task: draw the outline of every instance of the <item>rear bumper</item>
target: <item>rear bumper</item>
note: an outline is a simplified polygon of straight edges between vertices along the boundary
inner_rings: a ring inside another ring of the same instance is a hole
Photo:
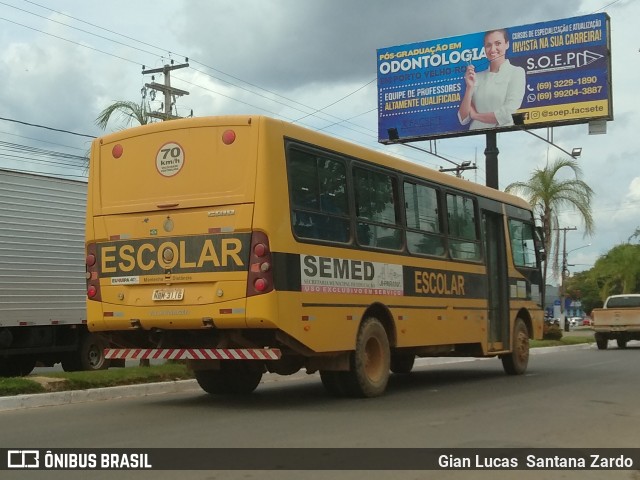
[[[281,358],[281,351],[278,349],[271,349],[267,348],[259,349],[214,349],[191,348],[187,349],[105,349],[105,358],[110,360],[114,359],[125,360],[155,360],[159,359],[170,360],[259,360],[263,361],[270,360],[277,360]]]

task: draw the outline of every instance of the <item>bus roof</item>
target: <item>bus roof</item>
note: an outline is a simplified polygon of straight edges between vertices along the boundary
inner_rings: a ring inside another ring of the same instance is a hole
[[[530,210],[531,206],[528,202],[520,197],[510,194],[479,184],[443,173],[431,168],[408,161],[395,156],[365,147],[316,131],[284,121],[261,115],[226,115],[189,118],[154,123],[130,128],[102,136],[94,141],[102,143],[110,143],[125,138],[164,131],[168,131],[178,128],[195,128],[209,126],[257,125],[272,126],[278,126],[283,131],[285,136],[293,138],[359,159],[373,162],[382,166],[430,180],[431,181],[480,196],[492,199],[524,209]]]

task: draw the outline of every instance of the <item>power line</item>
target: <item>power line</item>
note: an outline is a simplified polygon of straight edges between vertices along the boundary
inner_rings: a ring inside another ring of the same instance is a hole
[[[343,128],[362,134],[371,135],[376,138],[377,132],[352,122],[348,119],[343,119],[321,111],[340,102],[356,93],[375,81],[375,78],[357,89],[326,106],[317,110],[307,105],[256,85],[205,64],[196,60],[191,59],[191,63],[196,63],[217,72],[275,96],[313,111],[302,117],[315,116],[320,113],[325,116],[339,120]],[[28,0],[24,0],[25,2],[91,26],[165,52],[164,49],[108,29],[36,3]],[[109,41],[149,54],[154,55],[152,52],[100,35],[60,22],[42,16],[29,11],[8,5],[4,1],[0,3],[49,21],[95,36],[104,40]],[[0,17],[3,20],[71,43],[86,48],[132,63],[138,63],[126,58],[71,40],[58,36]],[[257,106],[220,93],[189,81],[175,77],[173,77],[184,82],[230,99],[270,113],[276,116],[284,118],[289,121],[294,122],[301,120],[301,118],[296,120],[274,112],[269,111]],[[288,104],[283,103],[254,91],[199,70],[192,67],[194,71],[244,90],[252,94],[283,105],[289,108],[299,109]],[[355,126],[367,131],[367,133],[348,127],[344,123],[350,123]],[[358,143],[362,143],[354,139],[348,139]],[[400,154],[399,155],[411,159],[411,157]],[[421,158],[420,163],[425,163]],[[335,122],[328,126],[334,126]],[[169,49],[168,53],[173,53]]]
[[[73,169],[86,170],[88,163],[88,158],[76,155],[42,149],[25,145],[6,142],[0,142],[0,157],[1,159],[19,163],[35,163],[35,164],[69,168]]]
[[[34,16],[38,17],[47,21],[61,25],[96,37],[113,42],[117,44],[141,51],[141,52],[146,53],[153,55],[157,55],[152,52],[147,51],[118,41],[74,26],[40,15],[7,3],[0,1],[0,4]],[[28,0],[23,0],[29,3],[33,3],[38,6],[41,6],[32,2],[28,2]],[[56,13],[60,13],[53,10]]]
[[[45,6],[29,0],[22,0],[26,3],[28,3],[57,14],[91,26],[122,37],[152,48],[158,49],[170,54],[175,53],[167,50],[163,50],[159,47],[134,38],[123,34],[89,22],[57,10],[55,10]]]
[[[375,78],[365,84],[354,91],[329,104],[306,115],[298,119],[294,120],[294,124],[295,123],[303,119],[316,114],[340,102],[356,93],[369,85],[377,80]]]
[[[0,17],[0,20],[4,20],[10,23],[53,37],[73,44],[82,47],[107,55],[132,63],[136,64],[140,64],[142,63],[125,58],[121,56],[112,54],[104,51],[60,36],[54,35],[39,29],[32,27],[7,19],[3,17]],[[298,110],[304,113],[303,111],[296,108],[273,99],[236,84],[229,82],[197,69],[192,69],[195,71],[202,74],[223,82],[229,84],[253,94],[274,102],[279,103],[289,108],[293,108]],[[55,21],[30,12],[24,11],[26,12],[39,17],[44,18],[48,21],[52,21],[59,24],[96,36],[105,40],[111,41],[116,43],[122,45],[153,55],[156,55],[151,52],[146,51],[133,46],[122,43],[106,37],[94,34],[85,30],[79,29],[64,23]],[[246,104],[254,108],[257,108],[268,112],[269,111],[267,110],[252,104],[245,102],[239,100],[230,96],[222,94],[192,82],[187,81],[178,77],[175,77],[176,79],[189,83],[195,87],[204,89],[221,96],[225,96],[231,100]],[[296,103],[305,107],[306,108],[311,109],[314,107],[307,106],[296,101],[283,96],[271,91],[263,89],[247,82],[243,82],[266,91],[274,95],[278,96],[287,100],[291,102]],[[217,70],[200,62],[194,61],[194,63],[197,63],[213,70]],[[238,78],[229,75],[223,72],[220,72],[232,78]],[[62,15],[67,15],[50,9],[48,9],[56,13],[60,13]],[[277,116],[283,116],[273,112],[269,112]],[[289,118],[286,120],[292,121],[295,119]],[[339,119],[340,118],[330,115],[331,117]],[[152,47],[154,48],[161,49],[158,47]],[[322,113],[325,115],[329,115],[330,114]],[[25,11],[21,9],[17,10]],[[75,18],[74,16],[69,18]],[[101,26],[96,28],[102,28]],[[361,128],[365,127],[359,126]],[[241,81],[243,80],[237,79]],[[1,2],[0,3],[5,4]]]
[[[41,143],[44,143],[63,147],[76,150],[87,150],[82,148],[54,142],[39,139],[32,137],[25,136],[3,131],[0,131],[0,134],[2,134],[34,141]]]
[[[0,141],[0,149],[4,149],[17,152],[25,152],[41,156],[46,155],[59,158],[64,158],[72,160],[86,161],[86,156],[83,156],[44,149],[27,145],[8,142]]]
[[[61,40],[104,54],[127,62],[132,63],[139,65],[140,63],[125,58],[118,55],[112,54],[90,46],[82,44],[78,42],[61,37],[23,24],[8,19],[0,16],[0,19],[5,21],[43,34]]]
[[[64,173],[41,172],[36,172],[29,170],[25,170],[13,168],[4,168],[3,166],[2,170],[7,170],[13,172],[31,174],[44,175],[52,177],[65,179],[70,177],[74,178],[78,178],[82,179],[87,180],[87,175],[80,175]]]
[[[68,130],[60,129],[32,123],[22,121],[14,119],[4,118],[6,117],[0,117],[0,120],[16,123],[28,126],[35,127],[68,134],[84,137],[95,139],[96,136],[85,134],[74,132]]]
[[[295,100],[246,81],[194,59],[190,62],[198,64],[213,71],[218,72],[226,76],[285,100],[311,110],[311,113],[302,111],[302,113],[309,113],[305,116],[313,116],[332,105],[333,105],[356,93],[373,82],[375,78],[344,97],[329,105],[317,110],[313,107],[304,104]],[[31,4],[74,20],[122,37],[152,48],[171,54],[188,57],[134,38],[89,22],[67,14],[44,6],[35,2],[28,0],[23,0],[27,3]],[[13,7],[17,9],[45,19],[95,36],[139,51],[153,55],[153,53],[128,44],[123,43],[61,22],[59,22],[25,10]],[[234,83],[225,80],[198,69],[191,67],[194,71],[239,88],[253,94],[274,102],[279,103],[290,108],[296,108],[291,105],[285,104]],[[323,111],[322,114],[338,120],[343,123],[348,121],[324,112]],[[352,124],[360,128],[367,128],[360,125]],[[81,46],[83,45],[76,42],[70,41]],[[199,87],[199,85],[193,84],[194,86]]]

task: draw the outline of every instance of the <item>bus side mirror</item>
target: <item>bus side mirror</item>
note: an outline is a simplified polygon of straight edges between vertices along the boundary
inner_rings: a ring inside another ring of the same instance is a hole
[[[540,248],[538,251],[540,259],[541,263],[542,262],[546,261],[546,251],[543,249],[545,248]]]
[[[544,240],[544,235],[542,227],[536,225],[535,230],[535,241],[536,247],[539,257],[542,262],[546,261],[546,252],[544,246],[545,245]]]

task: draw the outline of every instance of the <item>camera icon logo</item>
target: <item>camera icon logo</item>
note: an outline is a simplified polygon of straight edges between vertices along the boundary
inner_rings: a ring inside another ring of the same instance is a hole
[[[39,468],[40,464],[39,459],[40,452],[37,450],[7,450],[7,467],[10,469],[22,469]]]

